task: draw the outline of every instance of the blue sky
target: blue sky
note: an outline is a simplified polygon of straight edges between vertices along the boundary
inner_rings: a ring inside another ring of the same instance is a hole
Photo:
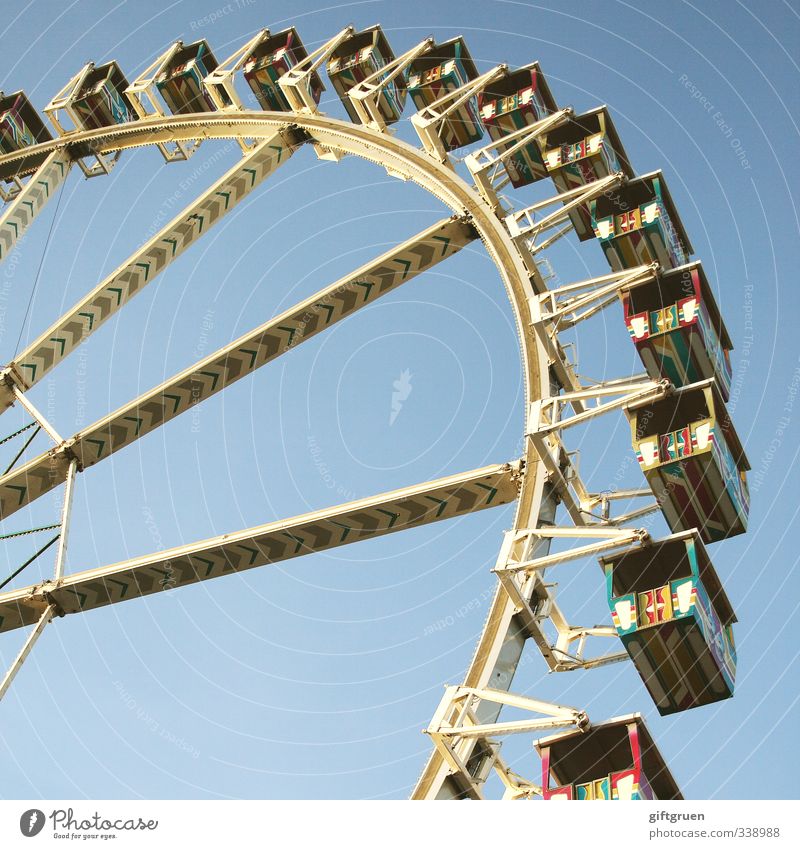
[[[312,2],[33,2],[6,17],[0,89],[23,89],[40,109],[84,62],[116,59],[131,80],[175,38],[206,38],[221,59],[261,28],[296,25],[306,44],[315,46],[350,22],[360,27],[380,22],[397,54],[432,33],[441,40],[463,33],[479,69],[540,61],[557,101],[581,111],[607,103],[637,173],[662,168],[735,343],[732,416],[752,463],[750,533],[711,547],[712,557],[738,615],[738,691],[731,701],[660,719],[632,665],[618,665],[582,675],[545,675],[545,663],[529,649],[514,690],[585,708],[594,720],[640,710],[688,798],[795,797],[797,740],[791,715],[798,698],[796,547],[791,534],[796,518],[800,362],[792,331],[797,315],[798,213],[793,193],[798,141],[798,11],[796,3],[660,2],[363,2],[318,8]],[[63,620],[49,627],[0,709],[0,795],[7,798],[407,797],[430,749],[422,733],[447,683],[459,683],[483,623],[494,581],[490,571],[512,512],[501,509]],[[194,419],[178,419],[78,479],[67,569],[83,569],[518,456],[523,421],[520,370],[511,311],[494,268],[479,246],[472,247],[205,404]],[[447,214],[432,197],[359,160],[324,164],[304,149],[31,394],[64,434],[74,431]],[[111,176],[83,182],[77,171],[0,271],[0,360],[25,344],[140,245],[177,191],[186,204],[240,155],[224,142],[204,145],[190,162],[164,165],[156,149],[126,153]],[[618,308],[610,308],[574,340],[586,378],[615,377],[641,370]],[[599,485],[624,466],[627,484],[640,486],[623,415],[572,434],[585,477]],[[558,574],[565,606],[583,623],[607,619],[601,570],[587,561]],[[607,271],[599,246],[569,237],[548,254],[561,282]],[[45,498],[9,521],[9,531],[54,521],[54,500]],[[535,777],[539,765],[527,739],[515,739],[504,749],[518,772]],[[19,565],[35,544],[28,538],[0,550],[4,574]],[[412,391],[390,424],[393,384],[407,370]],[[7,666],[19,646],[19,633],[0,640],[0,657]],[[551,191],[543,183],[517,192],[520,207]],[[321,108],[342,118],[345,111],[329,85]],[[49,554],[25,575],[31,583],[53,569]],[[2,436],[23,420],[15,410],[4,417]],[[408,113],[398,133],[413,142]],[[38,272],[29,321],[22,325]]]

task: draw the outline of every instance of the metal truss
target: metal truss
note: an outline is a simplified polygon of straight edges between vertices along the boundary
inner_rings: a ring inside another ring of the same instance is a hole
[[[28,176],[12,173],[0,177],[0,200],[9,205],[0,217],[0,262],[5,257],[35,217],[65,180],[73,163],[72,159],[61,149],[49,154],[38,171],[36,181],[31,181]]]
[[[654,381],[645,376],[637,380],[628,378],[605,382],[531,402],[530,422],[528,436],[534,447],[573,522],[580,527],[595,518],[605,523],[623,524],[656,509],[656,503],[611,520],[607,515],[609,496],[589,493],[582,481],[573,461],[565,447],[561,435],[563,431],[609,412],[621,409],[635,403],[645,403],[662,398],[671,393],[672,387],[668,381]],[[565,407],[579,402],[584,405],[592,399],[596,403],[566,417],[562,414]],[[599,505],[603,510],[603,515],[596,517],[592,512]],[[649,490],[636,491],[635,495],[651,495]]]
[[[209,355],[158,386],[66,440],[51,432],[58,446],[0,477],[0,518],[6,518],[63,482],[73,463],[82,471],[108,457],[271,361],[454,254],[477,237],[473,229],[461,219],[449,219],[436,224],[320,291],[276,317]],[[30,404],[18,387],[14,387],[15,398],[26,405]]]
[[[513,240],[534,256],[549,247],[562,237],[573,230],[568,216],[571,211],[612,190],[623,183],[627,178],[623,172],[617,172],[601,179],[537,202],[525,208],[509,214],[505,219],[508,230]],[[538,242],[538,238],[547,231],[559,227],[555,233]],[[561,205],[558,209],[540,217],[541,212],[556,204]]]
[[[82,127],[82,121],[78,113],[74,110],[73,105],[87,77],[95,67],[94,62],[88,62],[55,96],[43,110],[61,137]],[[119,158],[121,151],[92,152],[93,165],[87,165],[83,157],[77,158],[77,162],[82,171],[87,178],[110,173]],[[60,112],[67,116],[72,126],[66,125]]]
[[[528,145],[537,143],[542,136],[569,120],[575,112],[571,107],[567,107],[519,129],[466,156],[465,163],[479,191],[487,203],[497,212],[508,211],[501,202],[497,193],[511,181],[503,166],[513,155]]]
[[[260,143],[255,150],[230,169],[196,200],[189,204],[30,345],[0,372],[0,414],[12,403],[14,386],[27,392],[71,352],[148,285],[152,284],[169,265],[242,202],[260,184],[292,155],[298,139],[288,130],[282,128]],[[11,223],[16,217],[30,215],[30,208],[38,211],[53,191],[52,186],[45,190],[40,184],[50,176],[54,180],[60,173],[59,165],[65,153],[51,154],[60,157],[42,167],[43,177],[30,180],[26,189],[36,193],[39,185],[39,204],[26,202],[25,196],[19,196],[0,223],[0,244],[4,243],[6,233],[18,233]],[[4,226],[8,215],[10,224]]]
[[[62,513],[63,527],[53,580],[0,594],[0,633],[35,625],[25,644],[0,685],[1,699],[47,623],[54,617],[81,612],[269,564],[451,518],[516,501],[522,469],[519,462],[490,466],[307,514],[99,568],[62,575],[75,469],[73,460]]]
[[[656,264],[613,273],[552,289],[546,289],[546,282],[541,276],[538,266],[524,245],[518,245],[523,260],[537,272],[530,278],[536,292],[536,317],[530,325],[547,357],[547,361],[556,378],[559,388],[570,392],[570,404],[577,413],[585,410],[585,398],[580,394],[584,388],[581,384],[574,366],[568,359],[559,339],[559,331],[570,329],[616,302],[621,292],[652,280],[658,273]]]
[[[77,466],[77,461],[73,460],[69,464],[66,475],[64,493],[57,534],[31,557],[9,578],[4,581],[3,586],[14,578],[49,549],[53,544],[57,545],[54,569],[52,581],[58,583],[63,579],[65,566]],[[0,701],[4,697],[21,667],[46,627],[57,612],[57,606],[48,600],[37,614],[34,628],[27,637],[15,659],[0,681]],[[56,445],[62,440],[54,427],[22,393],[17,390],[18,400],[37,426],[33,433],[7,469],[6,473],[12,468],[36,435],[43,430]],[[34,528],[32,532],[53,528]]]
[[[166,69],[173,58],[184,46],[183,41],[177,40],[139,75],[135,81],[129,85],[125,92],[134,110],[139,118],[154,116],[166,117],[166,113],[155,83],[159,75]],[[184,161],[193,155],[201,145],[202,139],[176,139],[170,142],[160,140],[156,145],[166,162]]]
[[[416,131],[424,148],[429,155],[441,162],[452,167],[450,158],[441,140],[441,134],[448,117],[480,92],[485,87],[505,74],[508,65],[499,65],[441,97],[412,116],[410,120]]]
[[[355,33],[355,29],[352,25],[348,25],[317,49],[309,53],[307,57],[291,68],[279,78],[278,83],[292,109],[301,112],[317,113],[318,109],[311,92],[310,83],[312,77],[327,61],[340,44]]]
[[[587,410],[591,396],[578,380],[573,367],[567,363],[557,337],[536,330],[548,326],[538,295],[547,288],[538,264],[525,254],[523,242],[511,240],[506,225],[476,192],[455,174],[451,167],[387,134],[361,126],[348,125],[318,114],[297,111],[289,117],[301,134],[322,147],[367,158],[402,178],[414,180],[467,220],[484,244],[508,290],[520,335],[526,393],[531,402],[557,394],[559,384],[567,387],[566,399],[576,416]],[[464,687],[509,692],[525,643],[532,638],[551,668],[574,668],[577,662],[590,669],[592,658],[583,658],[581,640],[598,634],[597,628],[575,629],[559,611],[550,588],[539,576],[519,583],[527,608],[511,597],[500,580],[479,645],[464,681]],[[230,111],[219,114],[143,120],[122,128],[79,134],[72,143],[76,146],[84,138],[94,138],[98,150],[117,149],[173,138],[245,137],[259,139],[284,127],[289,116]],[[525,472],[521,475],[515,528],[523,530],[555,524],[555,510],[569,487],[559,486],[559,480],[540,455],[535,438],[530,437],[525,451]],[[457,798],[482,781],[457,774],[436,748],[413,794],[413,798]],[[549,538],[513,532],[506,537],[497,566],[502,567],[508,558],[521,563],[548,554]],[[499,764],[497,745],[488,737],[466,737],[463,748],[474,747],[471,770],[478,776],[483,775],[480,760],[491,755],[493,764]],[[535,784],[516,778],[509,769],[499,769],[509,799],[535,793]],[[481,724],[494,726],[504,704],[487,698],[476,700],[475,713]],[[37,150],[0,158],[0,169],[11,163],[21,172],[43,155]],[[559,623],[568,638],[554,641],[546,632],[545,611],[549,622]],[[145,422],[128,421],[124,426],[134,437]],[[575,514],[581,525],[593,520],[578,509]],[[61,466],[71,457],[62,451]],[[581,497],[591,500],[589,492],[577,497],[579,508]],[[43,472],[47,461],[42,456],[39,468]],[[528,416],[530,420],[535,406],[529,403]],[[40,602],[37,612],[41,617],[45,611]],[[529,434],[538,427],[528,426]]]
[[[267,27],[257,33],[253,38],[217,66],[204,80],[204,86],[218,110],[231,109],[245,110],[245,106],[241,100],[235,86],[235,74],[243,69],[248,59],[256,48],[271,37],[271,32]]]
[[[641,529],[622,529],[597,523],[586,527],[555,527],[509,532],[512,538],[507,544],[508,557],[499,558],[498,565],[494,570],[507,594],[524,620],[530,636],[539,647],[552,672],[584,670],[628,660],[627,652],[615,652],[593,657],[585,657],[588,638],[617,638],[616,629],[607,625],[576,626],[569,623],[554,600],[554,583],[545,581],[545,570],[578,559],[595,556],[649,540],[648,532]],[[515,544],[527,540],[536,544],[544,540],[562,539],[581,540],[589,538],[598,538],[602,541],[574,547],[557,553],[549,553],[526,560],[516,560],[514,554]]]
[[[528,529],[518,522],[517,529],[507,532],[494,569],[499,581],[498,594],[484,632],[489,632],[496,610],[505,609],[505,640],[494,640],[496,656],[483,656],[480,644],[466,681],[472,686],[471,712],[477,717],[467,733],[433,737],[436,749],[411,798],[481,798],[480,787],[494,768],[506,788],[504,798],[527,798],[540,792],[532,782],[513,783],[502,762],[497,766],[499,745],[496,740],[509,725],[497,721],[501,707],[512,702],[485,697],[486,688],[474,682],[491,680],[488,670],[507,686],[502,692],[508,700],[523,698],[507,692],[527,641],[531,639],[552,672],[585,671],[630,660],[627,652],[615,651],[587,655],[587,648],[598,639],[619,639],[612,625],[574,625],[556,602],[556,585],[547,575],[548,569],[566,562],[649,541],[648,532],[623,526],[659,508],[649,489],[591,493],[582,481],[573,457],[563,443],[562,432],[606,413],[667,395],[673,389],[667,381],[654,382],[645,375],[583,386],[565,359],[558,338],[558,327],[591,317],[618,298],[619,292],[652,279],[657,271],[656,266],[643,266],[633,270],[572,284],[531,297],[536,317],[530,326],[556,377],[555,392],[530,403],[527,434],[534,453],[544,468],[550,490],[551,510],[540,507]],[[446,727],[459,727],[460,706],[446,696],[436,717]],[[646,506],[612,517],[610,508],[613,501],[647,497]],[[550,554],[550,544],[553,539],[583,541],[589,538],[601,541]],[[555,526],[555,504],[563,505],[575,526]],[[510,729],[528,732],[532,728],[524,722]]]
[[[540,325],[548,327],[548,332],[553,339],[559,331],[571,329],[583,321],[592,317],[610,305],[618,303],[621,293],[656,279],[659,271],[659,263],[652,263],[551,289],[540,296],[542,315]]]
[[[493,738],[514,734],[568,727],[585,728],[589,721],[584,711],[494,689],[459,686],[448,686],[440,704],[425,732],[429,735],[442,759],[449,765],[452,775],[458,775],[463,785],[463,795],[475,799],[483,799],[481,787],[493,769],[497,773],[505,787],[504,798],[519,799],[541,794],[541,787],[511,771],[499,756],[499,745]],[[494,704],[500,707],[508,707],[536,715],[530,718],[501,722],[482,722],[478,711],[482,704]]]
[[[29,177],[24,183],[20,176],[14,175],[12,179],[17,190],[6,197],[9,203],[0,216],[0,261],[7,258],[14,246],[64,182],[70,170],[72,163],[71,157],[63,150],[53,150],[46,158],[43,165],[39,168],[34,177]]]
[[[435,42],[433,38],[429,37],[384,66],[355,85],[348,91],[348,95],[358,116],[363,124],[373,129],[384,132],[388,129],[378,105],[379,98],[385,87],[395,79],[403,74],[417,58],[428,52],[433,46]]]

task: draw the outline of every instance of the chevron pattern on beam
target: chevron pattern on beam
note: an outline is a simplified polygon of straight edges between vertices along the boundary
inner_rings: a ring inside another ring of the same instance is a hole
[[[518,497],[520,473],[517,465],[503,464],[483,468],[285,520],[92,570],[72,574],[60,580],[0,594],[0,633],[35,623],[49,603],[56,603],[60,615],[84,611],[312,553],[513,502]]]
[[[431,227],[348,276],[332,284],[294,307],[214,353],[170,380],[77,435],[72,450],[85,469],[141,437],[319,333],[457,252],[476,237],[474,231],[460,219],[448,219]]]
[[[70,458],[63,445],[48,451],[0,478],[0,520],[10,515],[66,481]]]
[[[50,154],[36,173],[32,175],[19,194],[10,204],[0,218],[0,261],[6,259],[17,242],[35,218],[41,211],[67,177],[72,163],[66,151],[58,150]]]
[[[102,324],[149,284],[178,257],[244,199],[268,176],[289,159],[293,150],[294,136],[282,130],[263,142],[148,241],[116,270],[18,356],[2,373],[24,390],[34,385]],[[0,407],[8,406],[9,399],[1,399]]]
[[[165,383],[92,425],[63,444],[0,478],[0,519],[5,518],[64,481],[71,457],[77,457],[81,470],[102,460],[308,339],[457,252],[476,238],[474,230],[460,218],[441,221],[251,332],[210,355]]]

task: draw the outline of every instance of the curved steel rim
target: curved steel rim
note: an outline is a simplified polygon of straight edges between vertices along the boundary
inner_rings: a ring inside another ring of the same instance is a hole
[[[17,174],[31,173],[50,152],[65,149],[77,159],[90,153],[99,154],[181,140],[223,138],[264,139],[281,130],[302,130],[310,140],[332,151],[354,155],[379,165],[400,178],[412,181],[439,199],[457,215],[468,215],[499,273],[511,303],[518,334],[523,371],[525,409],[523,420],[527,428],[530,402],[550,395],[546,355],[532,329],[532,322],[539,318],[539,306],[522,259],[501,220],[483,201],[477,191],[452,170],[419,149],[388,134],[320,114],[243,111],[207,113],[187,116],[156,117],[89,131],[80,131],[0,157],[0,168],[17,165]],[[509,597],[498,587],[464,683],[471,687],[485,687],[515,611]],[[525,467],[514,522],[514,529],[530,528],[538,515],[546,474],[532,444],[527,443],[524,450]],[[449,772],[443,760],[434,750],[417,786],[417,796],[441,783]]]

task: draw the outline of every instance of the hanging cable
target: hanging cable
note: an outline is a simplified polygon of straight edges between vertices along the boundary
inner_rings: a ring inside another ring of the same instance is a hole
[[[0,535],[0,541],[24,536],[38,532],[60,528],[62,524],[58,523],[52,525],[29,529],[24,531],[15,532],[3,535]]]
[[[35,420],[17,431],[4,438],[0,442],[0,446],[20,435],[32,427],[36,426]]]
[[[5,475],[12,469],[36,436],[41,430],[41,425],[38,425],[8,466],[3,473]],[[22,430],[24,430],[38,424],[33,422]]]
[[[57,534],[31,557],[1,583],[0,584],[0,590],[1,590],[22,572],[26,568],[38,558],[42,554],[50,548],[60,537],[60,533]]]

